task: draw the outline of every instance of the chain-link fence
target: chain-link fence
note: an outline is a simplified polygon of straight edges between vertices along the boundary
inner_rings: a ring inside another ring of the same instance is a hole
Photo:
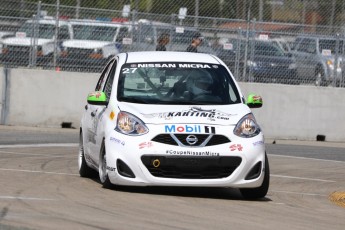
[[[164,34],[170,38],[170,42],[166,45],[166,50],[175,51],[185,51],[194,35],[199,31],[203,39],[202,45],[198,47],[198,51],[217,55],[226,63],[239,81],[271,83],[298,84],[314,84],[320,86],[344,86],[345,63],[344,56],[345,1],[335,0],[326,1],[316,0],[227,0],[212,1],[208,0],[186,0],[182,1],[152,0],[116,1],[104,0],[100,1],[82,0],[49,1],[3,0],[0,6],[0,61],[3,66],[16,67],[47,68],[74,71],[100,71],[108,59],[120,52],[152,50],[156,50],[160,36]]]

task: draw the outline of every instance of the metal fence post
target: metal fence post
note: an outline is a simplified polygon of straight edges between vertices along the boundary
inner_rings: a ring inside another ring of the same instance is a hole
[[[31,44],[29,66],[31,67],[35,67],[36,65],[37,54],[37,50],[39,31],[39,19],[41,15],[41,1],[39,1],[37,5],[37,13],[33,18],[34,22],[33,25],[33,36],[31,39]]]
[[[334,66],[333,75],[332,86],[335,87],[336,87],[337,78],[338,72],[338,65],[340,68],[339,61],[339,47],[340,45],[339,34],[336,34],[336,38],[335,51],[335,55]]]
[[[250,64],[252,65],[255,59],[255,54],[254,49],[255,51],[255,46],[256,40],[255,42],[256,36],[256,31],[255,27],[256,25],[256,21],[255,17],[252,21],[252,29],[251,31],[252,35],[250,37],[249,41],[250,55],[250,59],[252,63]],[[248,82],[254,82],[253,72],[252,68],[254,67],[252,66],[250,66],[248,74]]]
[[[237,80],[240,80],[242,76],[241,77],[240,71],[240,67],[241,55],[240,57],[241,49],[241,40],[242,30],[240,27],[238,30],[238,39],[236,41],[236,45],[235,62],[235,75]]]
[[[56,68],[57,60],[58,45],[59,29],[59,19],[60,11],[59,13],[60,4],[60,0],[57,0],[56,11],[56,25],[55,29],[54,44],[53,62],[53,66],[54,70]]]
[[[10,80],[9,82],[10,76],[10,70],[9,68],[5,66],[3,70],[3,75],[4,73],[3,79],[2,77],[3,81],[2,88],[3,86],[2,92],[1,111],[0,124],[2,125],[6,125],[7,121],[8,110],[9,106],[9,94]]]

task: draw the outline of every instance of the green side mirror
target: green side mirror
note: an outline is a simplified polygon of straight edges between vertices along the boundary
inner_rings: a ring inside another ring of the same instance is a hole
[[[87,97],[87,101],[89,104],[96,105],[105,105],[105,107],[108,103],[107,97],[106,96],[104,92],[98,91],[93,92],[89,93]]]
[[[263,104],[262,97],[258,95],[252,94],[251,93],[248,97],[247,103],[245,103],[249,106],[247,107],[254,108],[258,108],[262,107]]]

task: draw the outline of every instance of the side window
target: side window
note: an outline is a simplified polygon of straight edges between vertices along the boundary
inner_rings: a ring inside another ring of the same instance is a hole
[[[114,62],[114,60],[111,60],[104,69],[98,81],[96,86],[95,91],[101,91],[103,89],[106,79],[106,77],[108,73],[111,68],[111,67]]]
[[[67,26],[63,26],[60,28],[59,35],[59,39],[66,40],[64,39],[68,39],[70,38],[69,33],[68,27]]]
[[[300,42],[299,46],[297,50],[301,52],[312,53],[310,54],[316,53],[316,41],[312,39],[304,39]]]
[[[119,30],[119,32],[116,39],[116,42],[122,42],[123,38],[125,38],[128,34],[128,28],[126,27],[120,27]]]
[[[292,44],[291,42],[291,48],[292,50],[296,50],[298,45],[302,39],[302,38],[299,37],[297,38],[296,39]]]
[[[105,90],[103,90],[109,100],[109,97],[110,99],[112,87],[115,75],[117,64],[116,60],[115,60],[113,65],[112,66],[108,75],[108,77],[105,84],[104,89]]]

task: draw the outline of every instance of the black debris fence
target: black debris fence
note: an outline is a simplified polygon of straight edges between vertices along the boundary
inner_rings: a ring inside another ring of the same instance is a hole
[[[190,0],[178,1],[158,0],[134,1],[122,0],[118,1],[104,0],[100,1],[82,0],[58,0],[52,5],[52,1],[2,0],[0,7],[0,65],[9,68],[32,68],[55,69],[61,71],[100,72],[107,61],[119,52],[142,51],[156,50],[158,39],[162,34],[169,35],[169,41],[164,47],[169,51],[184,52],[191,42],[193,35],[198,31],[202,36],[202,43],[198,48],[198,52],[210,53],[219,57],[231,70],[238,81],[247,82],[290,84],[295,85],[302,84],[318,86],[344,87],[345,63],[345,1],[332,0],[328,1],[316,0],[303,1],[297,0],[228,0],[210,1]]]

